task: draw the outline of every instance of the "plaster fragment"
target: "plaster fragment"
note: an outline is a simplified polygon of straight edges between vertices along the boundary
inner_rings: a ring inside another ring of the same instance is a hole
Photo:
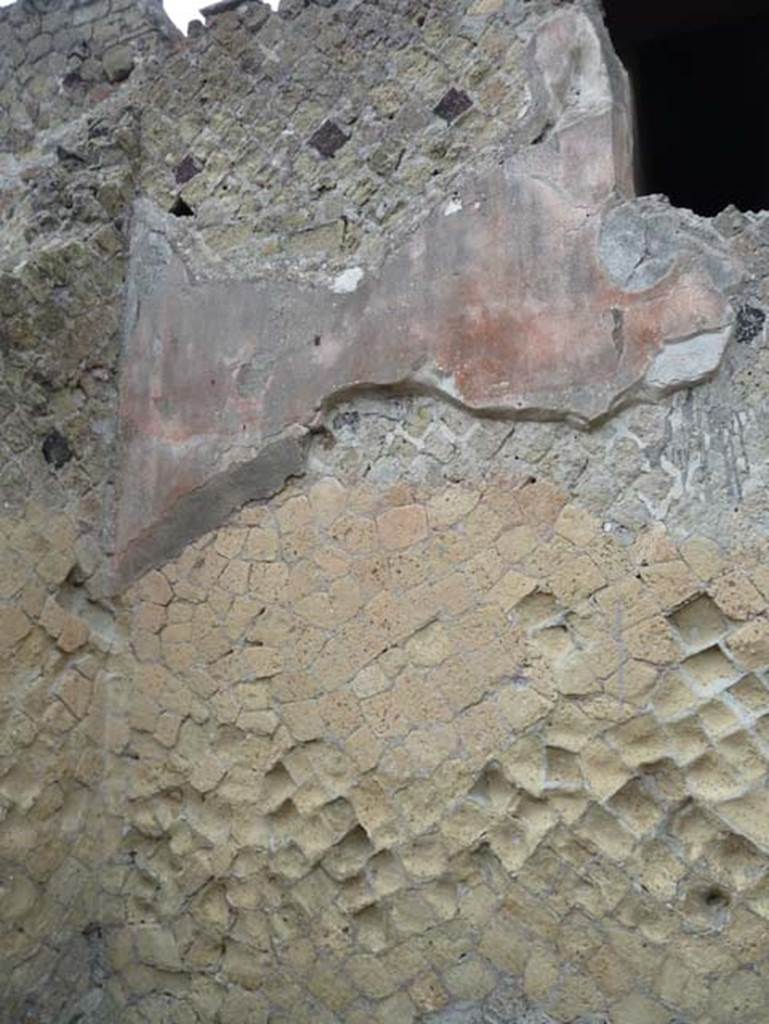
[[[362,268],[358,267],[353,267],[345,270],[335,278],[331,290],[337,294],[350,294],[356,291],[364,276],[364,272]]]
[[[719,366],[731,334],[731,327],[727,326],[718,330],[699,334],[694,337],[666,345],[654,360],[646,375],[646,383],[656,392],[664,392],[701,382],[714,373]]]

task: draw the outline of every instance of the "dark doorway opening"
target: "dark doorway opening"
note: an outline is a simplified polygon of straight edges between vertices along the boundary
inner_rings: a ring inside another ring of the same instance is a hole
[[[638,140],[637,187],[640,194],[665,193],[673,204],[710,217],[732,203],[743,211],[769,209],[769,0],[603,0],[607,24],[615,46],[630,75],[635,97]]]

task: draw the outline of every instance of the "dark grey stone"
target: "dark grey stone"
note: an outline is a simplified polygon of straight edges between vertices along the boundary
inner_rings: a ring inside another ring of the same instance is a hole
[[[443,96],[434,109],[434,113],[450,124],[473,106],[472,100],[465,91],[451,87]]]
[[[334,122],[327,119],[313,134],[309,140],[309,144],[325,157],[330,158],[349,140],[349,136]]]

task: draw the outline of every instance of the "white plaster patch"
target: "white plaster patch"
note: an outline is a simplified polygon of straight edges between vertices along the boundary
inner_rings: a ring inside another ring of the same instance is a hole
[[[358,267],[353,267],[344,271],[335,278],[332,286],[332,291],[338,294],[347,294],[355,292],[357,288],[364,276],[364,272],[362,268]]]
[[[463,207],[460,197],[452,197],[447,203],[444,209],[444,216],[449,216],[462,211]]]
[[[731,326],[716,331],[704,332],[688,339],[667,344],[656,357],[646,375],[646,384],[658,392],[665,392],[697,383],[706,379],[718,368],[731,334]]]

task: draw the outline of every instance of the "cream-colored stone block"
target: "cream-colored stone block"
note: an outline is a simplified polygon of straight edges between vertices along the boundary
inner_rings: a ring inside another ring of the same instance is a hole
[[[715,744],[714,750],[729,763],[746,785],[757,782],[766,772],[766,759],[755,739],[747,730],[741,729],[730,733]]]
[[[750,569],[749,574],[754,585],[768,601],[769,599],[769,565],[765,564],[759,564]],[[762,557],[762,562],[765,560]]]
[[[597,1007],[603,1008],[605,1004],[605,997],[596,985],[595,981],[584,971],[572,971],[565,976],[559,990],[558,996],[552,1005],[552,1012],[561,1016],[567,1015],[572,1012],[577,1012],[588,1014]]]
[[[393,897],[391,901],[391,916],[392,924],[398,936],[402,938],[417,937],[431,931],[438,921],[438,917],[433,906],[417,892],[413,891],[402,892]]]
[[[463,570],[466,577],[472,586],[479,594],[487,591],[502,575],[505,569],[505,564],[497,551],[493,548],[487,548],[464,564]]]
[[[708,595],[701,595],[685,605],[670,616],[670,621],[689,648],[701,649],[713,645],[723,637],[727,627],[726,621],[714,601]]]
[[[555,523],[563,507],[567,502],[565,497],[561,491],[547,480],[539,479],[535,481],[526,483],[514,493],[523,516],[537,528],[550,528]]]
[[[361,772],[369,771],[376,766],[382,753],[383,747],[381,742],[368,726],[364,724],[353,732],[345,741],[345,749]]]
[[[547,714],[552,705],[551,701],[542,696],[530,686],[522,686],[512,685],[504,688],[500,693],[498,699],[498,708],[516,735],[524,732]]]
[[[323,527],[329,526],[346,510],[348,498],[346,490],[339,481],[332,477],[325,477],[312,485],[309,490],[308,497],[313,514],[317,523]]]
[[[628,1024],[669,1024],[669,1013],[665,1007],[638,993],[632,993],[613,1006],[612,1011],[616,1018]]]
[[[610,740],[626,763],[633,766],[654,762],[665,756],[668,751],[667,742],[663,732],[652,715],[642,715],[612,730],[610,734]]]
[[[324,577],[334,579],[348,575],[351,571],[352,564],[349,556],[337,549],[324,547],[314,551],[313,560]]]
[[[675,854],[671,846],[662,840],[654,839],[644,845],[638,854],[636,870],[639,880],[649,893],[657,899],[668,902],[675,898],[678,885],[686,873],[687,867]]]
[[[605,731],[605,724],[589,717],[576,701],[559,701],[554,707],[547,719],[543,732],[543,737],[549,745],[562,748],[574,752],[579,752],[592,738]]]
[[[529,735],[513,742],[498,758],[508,779],[530,793],[537,795],[543,792],[545,784],[545,766],[544,747],[541,736]]]
[[[391,739],[404,735],[414,727],[426,722],[446,722],[450,720],[451,714],[441,694],[428,684],[428,678],[423,672],[408,670],[401,674],[389,690],[361,702],[361,709],[370,729],[381,738]]]
[[[190,775],[190,784],[201,793],[205,793],[214,789],[222,779],[226,771],[226,766],[219,757],[212,753],[206,753],[196,762]]]
[[[270,526],[255,527],[248,530],[246,536],[239,553],[241,558],[250,562],[272,562],[278,557],[279,549],[279,541],[277,532]]]
[[[448,1003],[448,996],[437,974],[432,970],[417,977],[408,990],[414,1004],[421,1013],[430,1013],[441,1009]]]
[[[145,632],[156,634],[160,632],[167,623],[167,611],[165,607],[156,604],[144,603],[137,608],[133,616],[132,633],[134,637]]]
[[[661,721],[666,722],[673,721],[687,716],[697,709],[708,698],[694,692],[693,681],[686,677],[676,668],[663,674],[652,695],[652,701],[656,717]]]
[[[555,523],[555,532],[578,547],[584,548],[600,538],[601,532],[600,523],[585,509],[573,503],[563,507]]]
[[[438,768],[447,758],[457,755],[461,748],[459,732],[453,722],[416,729],[406,737],[403,747],[417,773],[428,774]]]
[[[594,804],[589,809],[578,824],[576,832],[587,844],[613,860],[621,862],[629,855],[634,844],[633,836],[620,822],[603,808]]]
[[[729,696],[736,698],[741,706],[751,714],[759,716],[769,714],[769,687],[756,675],[751,674],[745,676],[728,689]]]
[[[654,831],[664,815],[664,810],[656,803],[638,778],[630,781],[610,799],[607,805],[611,812],[617,816],[628,829],[636,835],[642,836]]]
[[[695,537],[685,542],[681,547],[681,552],[685,560],[696,575],[703,581],[709,581],[720,572],[724,564],[724,556],[718,545],[710,539],[701,537]]]
[[[93,682],[79,672],[70,669],[64,672],[55,684],[54,691],[76,718],[81,719],[87,714],[91,701],[93,690]]]
[[[314,699],[283,704],[281,711],[281,719],[295,740],[302,742],[306,742],[323,737],[325,725],[318,702]]]
[[[575,651],[574,642],[568,628],[563,623],[545,628],[539,631],[530,638],[528,646],[538,655],[545,657],[552,664]]]
[[[744,621],[765,611],[767,606],[767,600],[753,584],[747,574],[739,570],[732,570],[718,576],[710,582],[709,591],[716,605],[727,618],[739,621]]]
[[[59,604],[53,596],[49,595],[46,601],[40,616],[40,624],[54,640],[58,637],[65,625],[68,615],[67,611]],[[8,621],[11,621],[10,614],[17,610],[12,608],[2,610]]]
[[[728,1024],[738,1021],[748,1024],[762,1024],[766,1014],[767,986],[767,977],[759,974],[754,970],[747,968],[715,979],[710,990],[710,996],[708,1007],[714,1024]]]
[[[311,524],[313,519],[312,507],[307,497],[302,493],[287,500],[275,510],[275,518],[281,533],[285,534],[293,532]]]
[[[454,525],[470,513],[479,502],[479,494],[475,489],[467,488],[460,485],[453,485],[433,496],[429,501],[427,507],[430,525],[433,529],[442,530]]]
[[[222,966],[222,974],[231,982],[251,992],[258,992],[266,979],[269,968],[269,957],[264,953],[240,941],[235,941],[227,939]]]
[[[593,666],[601,663],[601,659],[592,658],[589,652],[575,651],[569,652],[563,657],[556,660],[553,666],[553,676],[558,692],[566,696],[583,696],[601,691],[602,687],[599,679],[596,675]]]
[[[63,550],[54,548],[46,552],[36,563],[35,567],[38,577],[48,586],[58,586],[64,582],[75,566],[76,560],[73,549],[69,547]]]
[[[283,662],[281,652],[277,649],[261,645],[254,645],[245,647],[240,655],[240,670],[242,679],[263,679],[277,675],[281,670]]]
[[[602,801],[617,792],[631,776],[631,771],[622,761],[618,753],[601,739],[597,739],[584,747],[580,755],[582,773],[589,788],[598,800]]]
[[[528,630],[542,626],[557,618],[559,614],[559,606],[554,596],[548,592],[538,589],[523,598],[516,606],[514,613],[514,621],[521,627]]]
[[[461,528],[461,533],[470,551],[479,551],[492,545],[504,527],[504,520],[488,502],[480,502],[465,518]]]
[[[399,986],[399,980],[388,967],[387,963],[381,958],[368,954],[358,954],[351,957],[347,965],[347,972],[352,982],[364,996],[374,999],[384,999],[391,995]]]
[[[507,620],[501,608],[494,605],[481,605],[456,618],[445,626],[446,633],[459,647],[461,643],[464,653],[484,649],[509,632]]]
[[[329,529],[330,535],[342,548],[351,553],[357,555],[370,552],[377,546],[377,532],[376,525],[372,519],[350,512],[336,520]]]
[[[659,604],[650,588],[633,575],[613,583],[596,593],[594,599],[597,605],[606,616],[614,628],[625,629],[653,616],[659,612]]]
[[[504,0],[476,0],[467,13],[473,16],[485,16],[499,11],[503,6]]]
[[[719,699],[714,699],[700,706],[698,714],[704,728],[710,738],[716,740],[743,727],[741,720],[734,710]]]
[[[257,599],[261,601],[262,605],[267,604],[281,603],[286,596],[289,580],[289,569],[284,563],[260,561],[252,564],[249,576],[249,589],[252,599]]]
[[[389,509],[379,515],[377,519],[377,529],[380,542],[387,550],[398,550],[408,548],[427,537],[428,528],[426,512],[422,506],[412,504]]]
[[[364,725],[364,721],[359,701],[355,694],[344,690],[326,695],[317,701],[317,710],[326,725],[329,735],[341,738],[346,737]]]
[[[558,983],[561,973],[561,969],[557,956],[550,950],[538,944],[533,943],[523,976],[523,987],[527,996],[538,1004],[547,1000],[551,992]]]
[[[150,966],[169,971],[175,971],[180,970],[182,966],[176,941],[171,930],[159,926],[147,925],[134,928],[134,941],[137,954],[140,961]]]
[[[259,993],[237,988],[227,992],[219,1010],[219,1014],[222,1024],[268,1024],[270,1013],[269,1004],[266,998]]]
[[[704,754],[710,743],[709,739],[697,717],[691,716],[667,724],[664,730],[672,757],[677,764],[684,766]]]
[[[603,688],[607,698],[617,701],[622,711],[622,717],[626,717],[627,705],[634,705],[640,708],[646,707],[660,677],[660,670],[637,659],[621,660],[616,671],[605,680]],[[585,653],[593,670],[600,677],[607,666],[611,670],[615,657],[621,658],[621,651],[614,642],[594,648]]]
[[[718,646],[712,646],[684,660],[681,664],[681,670],[701,694],[709,695],[721,692],[740,675],[739,671]]]
[[[219,586],[228,594],[234,596],[242,596],[248,592],[250,567],[249,562],[241,559],[235,559],[228,562],[219,578]]]
[[[578,554],[570,558],[564,559],[558,567],[548,575],[548,584],[558,601],[563,604],[574,604],[587,598],[605,585],[607,581],[605,577],[592,560],[585,554]]]
[[[648,566],[675,560],[678,554],[663,525],[659,523],[653,523],[642,530],[632,545],[630,551],[632,560],[635,565],[641,567]]]
[[[466,801],[448,810],[442,817],[440,821],[440,829],[455,850],[465,849],[474,844],[485,832],[489,824],[489,818],[487,812],[480,805]]]
[[[140,600],[163,606],[167,606],[173,598],[173,592],[167,579],[161,571],[153,570],[143,576],[136,586],[136,590]]]
[[[504,560],[512,565],[523,561],[539,544],[539,539],[534,529],[528,525],[517,526],[503,534],[496,542],[496,549]]]
[[[681,649],[666,620],[660,616],[654,616],[625,631],[623,635],[623,640],[630,654],[637,659],[649,662],[656,665],[662,665],[672,663],[678,660],[681,655]]]
[[[485,998],[496,986],[496,976],[482,960],[471,957],[445,971],[443,977],[449,994],[456,999],[462,1001],[479,1001]]]
[[[433,666],[442,664],[455,650],[455,644],[449,636],[443,624],[439,622],[432,622],[417,632],[408,642],[405,649],[410,660],[415,664],[421,666]]]
[[[700,592],[701,586],[698,578],[681,558],[650,565],[641,569],[640,574],[644,582],[649,588],[661,608],[666,611],[675,608],[683,603],[692,599]]]
[[[730,651],[738,662],[747,669],[754,670],[769,666],[769,622],[763,619],[759,619],[748,623],[731,633],[727,639],[727,645]]]
[[[717,803],[734,798],[743,790],[744,785],[727,761],[714,752],[709,751],[687,767],[686,782],[688,790],[695,799],[710,803]]]
[[[583,780],[580,769],[580,763],[578,755],[572,752],[555,747],[547,747],[545,752],[546,758],[546,788],[581,789]]]

